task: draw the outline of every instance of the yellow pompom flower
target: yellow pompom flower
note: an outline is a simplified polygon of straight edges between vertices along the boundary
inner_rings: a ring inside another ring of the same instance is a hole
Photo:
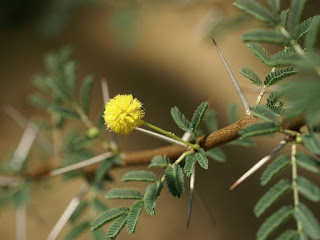
[[[113,98],[106,104],[104,114],[104,119],[107,126],[112,130],[117,133],[127,135],[133,130],[143,124],[144,111],[142,107],[142,103],[131,95],[123,95],[119,94]]]

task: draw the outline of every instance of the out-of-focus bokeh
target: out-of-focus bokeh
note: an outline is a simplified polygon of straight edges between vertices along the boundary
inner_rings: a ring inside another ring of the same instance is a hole
[[[106,77],[112,96],[118,93],[131,93],[142,101],[146,110],[146,120],[168,130],[183,134],[175,127],[170,115],[170,107],[176,106],[189,117],[201,101],[207,100],[213,108],[217,111],[220,127],[227,126],[227,107],[234,102],[239,104],[239,116],[244,115],[239,99],[211,41],[211,35],[215,38],[251,104],[255,102],[259,89],[253,86],[237,72],[244,65],[250,66],[263,76],[269,71],[260,63],[256,62],[254,57],[239,40],[242,33],[250,28],[260,26],[232,6],[232,0],[217,0],[125,1],[55,0],[49,1],[3,0],[0,4],[0,90],[0,107],[11,105],[28,118],[46,115],[30,106],[27,101],[27,95],[36,90],[32,87],[31,79],[34,74],[45,71],[43,57],[49,51],[58,50],[67,45],[71,46],[73,50],[72,58],[78,63],[79,82],[87,74],[92,74],[95,78],[90,113],[91,118],[95,120],[103,108],[100,80]],[[221,164],[211,161],[208,171],[198,170],[196,181],[197,194],[202,198],[195,197],[190,227],[186,230],[186,222],[188,202],[188,192],[180,199],[173,198],[164,190],[157,202],[156,215],[152,216],[143,213],[135,234],[131,236],[124,230],[117,239],[189,239],[246,240],[255,238],[255,233],[262,220],[255,218],[252,210],[254,205],[264,191],[259,185],[259,172],[233,191],[228,190],[229,186],[252,165],[278,143],[278,137],[267,141],[258,137],[257,148],[223,147],[227,155],[227,163]],[[45,239],[71,199],[77,192],[81,184],[80,180],[63,182],[59,176],[49,181],[44,182],[33,190],[33,196],[27,208],[28,220],[27,225],[28,239],[39,240]],[[0,114],[0,143],[1,161],[5,161],[10,151],[16,148],[24,130],[1,109]],[[131,151],[155,147],[165,144],[140,133],[135,133],[129,136],[117,138],[122,151]],[[15,239],[15,212],[12,206],[0,210],[0,239]],[[114,169],[111,173],[115,180],[110,186],[125,186],[120,181],[120,177],[130,169]],[[118,206],[121,202],[107,201],[108,206]],[[68,225],[57,239],[62,239],[68,231]],[[309,3],[309,15],[313,14],[314,8]],[[83,235],[81,239],[89,239],[88,235]],[[209,217],[208,210],[214,218]]]

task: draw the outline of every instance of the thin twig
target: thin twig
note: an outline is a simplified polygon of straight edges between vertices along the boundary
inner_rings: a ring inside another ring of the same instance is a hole
[[[107,81],[106,79],[102,79],[101,82],[101,86],[103,98],[104,104],[106,104],[110,99],[110,94],[108,86]],[[109,141],[111,149],[117,149],[117,147],[115,135],[114,133],[110,131],[109,134]]]
[[[250,115],[250,106],[238,83],[233,74],[221,51],[218,46],[214,39],[212,37],[212,40],[215,46],[222,61],[228,73],[229,77],[230,77],[235,88],[240,98],[245,109],[246,115]]]
[[[54,227],[50,233],[47,239],[48,240],[54,240],[57,238],[61,231],[64,227],[73,213],[80,203],[82,198],[86,194],[89,189],[89,185],[90,184],[86,183],[81,186],[80,190],[77,195],[73,198],[63,213]]]
[[[24,163],[28,156],[31,149],[33,143],[36,138],[36,136],[38,132],[38,128],[33,125],[35,124],[29,123],[28,123],[18,145],[18,146],[14,154],[12,161],[10,162],[10,166],[16,171],[18,171],[23,167]]]
[[[48,175],[51,177],[59,175],[65,173],[82,168],[98,163],[104,160],[113,156],[114,154],[111,152],[106,152],[102,154],[89,159],[81,161],[81,162],[71,165],[61,168],[51,171]]]
[[[268,155],[263,158],[251,168],[236,181],[229,189],[232,190],[236,187],[251,175],[255,172],[266,163],[279,151],[289,142],[289,137],[286,137],[285,139],[281,141],[277,147],[272,150]]]
[[[144,133],[152,136],[159,139],[167,142],[173,144],[186,148],[188,147],[187,145],[179,141],[173,139],[169,137],[165,136],[161,134],[159,134],[149,130],[141,128],[136,128],[136,130],[137,130]]]
[[[27,222],[26,213],[26,205],[24,204],[22,205],[17,207],[16,210],[16,239],[19,240],[26,240],[27,238],[27,230],[26,226]]]

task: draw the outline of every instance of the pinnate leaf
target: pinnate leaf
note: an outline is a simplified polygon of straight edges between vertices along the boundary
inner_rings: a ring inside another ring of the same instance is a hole
[[[180,111],[177,107],[173,107],[172,109],[171,107],[171,115],[173,119],[178,126],[178,127],[184,131],[190,132],[191,128],[190,126],[191,124]]]
[[[262,174],[260,180],[261,185],[265,185],[278,173],[290,164],[290,159],[288,155],[282,155],[278,157],[273,161],[273,162],[269,164]]]
[[[319,202],[320,200],[320,189],[313,183],[304,177],[298,176],[296,180],[297,188],[300,193],[308,199],[315,202]]]
[[[270,122],[258,122],[260,123],[255,123],[247,126],[243,128],[240,132],[242,138],[247,137],[249,137],[261,135],[268,135],[276,132],[280,130],[280,127],[274,123]]]
[[[139,181],[156,182],[157,180],[157,178],[155,174],[149,171],[145,171],[141,170],[139,171],[135,171],[126,173],[122,178],[121,181]]]
[[[134,233],[136,226],[137,223],[143,208],[144,203],[142,202],[144,201],[136,201],[131,207],[128,214],[127,223],[127,229],[130,234]]]
[[[252,83],[256,85],[261,86],[261,81],[259,77],[253,70],[248,67],[243,67],[239,72],[244,76],[249,79],[250,79]]]
[[[208,103],[206,102],[202,102],[198,107],[193,114],[191,121],[191,126],[192,132],[196,133],[198,129],[202,119],[208,106]]]
[[[208,159],[207,159],[205,151],[201,148],[196,152],[195,157],[201,167],[205,169],[208,169]]]
[[[106,240],[114,240],[116,237],[118,235],[125,225],[127,221],[128,213],[124,213],[115,219],[108,229],[107,232],[106,236]]]
[[[295,211],[294,215],[297,221],[298,221],[301,223],[304,233],[313,239],[320,239],[320,226],[318,221],[312,213],[304,204],[300,203],[299,203],[297,211]]]
[[[190,177],[193,171],[196,160],[196,156],[195,158],[196,153],[192,152],[194,153],[192,153],[188,155],[187,156],[185,162],[184,169],[184,173],[185,171],[186,176]]]
[[[173,164],[167,168],[165,172],[165,175],[166,183],[170,193],[175,197],[180,197],[184,192],[184,179],[183,172],[180,166],[176,164]]]
[[[104,212],[91,223],[91,230],[94,231],[94,230],[99,228],[103,225],[109,222],[123,214],[128,212],[129,210],[129,209],[124,207],[120,207],[118,208],[110,209]]]
[[[159,196],[163,186],[163,183],[161,182],[157,182],[157,183],[149,185],[148,186],[146,189],[144,197],[144,205],[147,213],[151,215],[154,215],[155,213],[154,209],[156,205],[156,201],[158,196]]]
[[[107,193],[106,198],[113,199],[142,199],[142,197],[143,197],[141,193],[138,189],[132,188],[115,188],[113,189],[112,189]]]
[[[170,160],[169,159],[166,155],[162,156],[160,155],[156,155],[158,156],[153,157],[151,161],[151,162],[148,167],[150,168],[154,167],[159,168],[166,167],[170,164]]]

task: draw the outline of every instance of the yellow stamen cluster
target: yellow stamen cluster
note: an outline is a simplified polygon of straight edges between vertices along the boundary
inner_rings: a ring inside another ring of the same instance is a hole
[[[143,124],[144,111],[142,107],[142,103],[131,95],[121,95],[119,94],[113,98],[106,104],[104,114],[104,119],[107,126],[112,130],[117,133],[127,135],[133,130]]]

